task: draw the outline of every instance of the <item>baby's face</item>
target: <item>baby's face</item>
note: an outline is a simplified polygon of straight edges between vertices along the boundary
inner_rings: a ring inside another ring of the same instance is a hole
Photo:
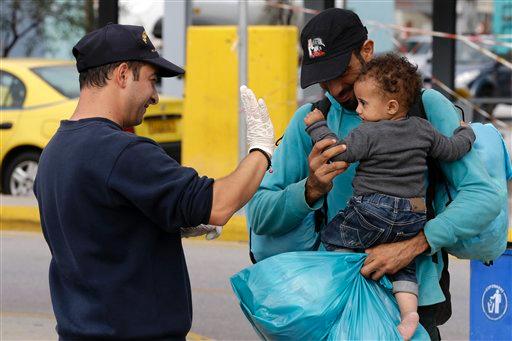
[[[393,117],[387,113],[388,102],[389,102],[379,90],[373,79],[368,78],[356,82],[354,85],[354,90],[358,103],[356,110],[360,117],[365,121],[376,122],[382,120],[388,120]]]

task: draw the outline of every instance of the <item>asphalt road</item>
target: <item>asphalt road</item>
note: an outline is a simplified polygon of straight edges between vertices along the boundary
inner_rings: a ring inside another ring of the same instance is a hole
[[[35,233],[10,232],[3,230],[0,237],[1,260],[1,311],[0,340],[45,340],[57,338],[54,328],[55,324],[50,301],[47,272],[50,256],[42,235]],[[218,340],[256,340],[257,337],[241,311],[229,283],[229,277],[250,264],[247,253],[247,245],[242,243],[207,242],[187,240],[184,242],[193,291],[194,317],[191,339],[197,339],[202,336]],[[452,276],[451,292],[453,296],[454,312],[450,321],[440,329],[444,340],[461,340],[468,339],[469,323],[469,262],[452,259],[450,269]]]

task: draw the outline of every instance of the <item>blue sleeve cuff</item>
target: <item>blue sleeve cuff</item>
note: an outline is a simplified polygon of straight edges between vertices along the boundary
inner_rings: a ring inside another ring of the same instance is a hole
[[[288,194],[288,200],[287,207],[293,208],[293,212],[299,217],[303,217],[312,211],[314,211],[322,207],[324,201],[324,197],[317,200],[313,205],[314,206],[309,206],[305,198],[305,186],[307,178],[306,178],[298,182],[290,184],[287,188]]]

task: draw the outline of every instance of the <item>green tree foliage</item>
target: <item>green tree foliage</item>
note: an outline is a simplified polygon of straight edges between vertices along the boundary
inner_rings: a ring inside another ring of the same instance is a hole
[[[87,14],[90,9],[93,0],[1,0],[0,16],[1,42],[2,57],[7,57],[10,53],[15,45],[23,41],[25,46],[25,55],[30,56],[35,46],[51,39],[66,39],[67,37],[76,35],[77,31],[84,32],[88,30],[90,18]]]

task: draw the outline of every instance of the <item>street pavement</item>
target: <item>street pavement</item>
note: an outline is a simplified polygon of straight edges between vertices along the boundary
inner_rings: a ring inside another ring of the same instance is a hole
[[[3,206],[14,206],[29,207],[33,207],[37,206],[37,201],[34,195],[26,196],[18,196],[6,195],[0,194],[0,204]]]
[[[1,259],[0,263],[1,269],[1,340],[55,340],[57,336],[54,330],[55,323],[50,300],[47,274],[50,255],[42,235],[38,233],[16,232],[2,230],[0,239]],[[199,339],[203,337],[218,340],[256,340],[257,336],[241,311],[229,283],[229,277],[250,264],[247,251],[247,243],[210,242],[185,239],[184,244],[193,292],[194,318],[190,339]],[[469,262],[452,258],[450,266],[452,277],[451,291],[453,296],[454,311],[451,320],[440,329],[444,340],[468,340],[469,322]]]

